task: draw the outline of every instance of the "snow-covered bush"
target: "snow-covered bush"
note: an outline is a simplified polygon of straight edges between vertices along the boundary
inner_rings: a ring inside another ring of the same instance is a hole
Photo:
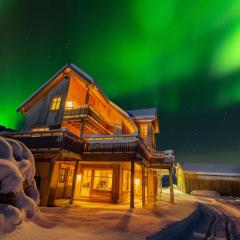
[[[2,214],[4,223],[3,229],[5,232],[9,232],[13,230],[17,225],[21,224],[24,220],[31,219],[36,215],[37,211],[37,206],[39,203],[39,195],[34,178],[35,172],[35,165],[34,158],[30,150],[22,143],[18,141],[11,139],[0,137],[0,214]]]

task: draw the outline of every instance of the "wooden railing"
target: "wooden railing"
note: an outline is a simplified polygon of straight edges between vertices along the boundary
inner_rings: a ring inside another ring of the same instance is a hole
[[[174,164],[175,159],[174,156],[175,155],[167,155],[163,152],[165,151],[157,151],[149,149],[146,145],[141,137],[140,137],[138,142],[139,146],[138,151],[144,158],[149,160],[149,161],[152,166],[156,165],[165,164]]]
[[[111,133],[115,132],[117,128],[120,128],[121,130],[121,126],[116,124],[112,124],[106,121],[101,115],[97,113],[89,106],[83,106],[77,109],[69,109],[64,111],[64,119],[67,119],[72,120],[80,118],[84,118],[88,117],[88,116],[96,122],[102,127],[106,130]]]
[[[81,153],[83,144],[81,139],[75,135],[67,131],[61,130],[52,130],[48,131],[33,132],[23,133],[25,132],[17,133],[12,133],[5,137],[9,137],[18,140],[22,142],[29,148],[32,150],[49,149],[64,149],[78,153]]]
[[[28,147],[32,150],[57,149],[63,149],[77,153],[81,154],[84,153],[132,153],[140,155],[144,159],[148,161],[152,167],[156,166],[163,164],[174,164],[174,154],[167,154],[162,151],[154,151],[149,149],[142,140],[136,135],[100,135],[81,139],[77,136],[69,132],[65,129],[60,129],[58,130],[53,130],[36,132],[18,133],[9,133],[6,137],[13,138],[22,142]]]
[[[111,142],[109,140],[109,143],[91,142],[85,142],[84,145],[83,151],[86,153],[107,153],[135,153],[136,151],[137,146],[137,142],[122,142],[117,143]]]

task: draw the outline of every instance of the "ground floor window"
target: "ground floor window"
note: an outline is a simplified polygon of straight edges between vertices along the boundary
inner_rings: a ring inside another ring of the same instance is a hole
[[[111,191],[112,189],[112,175],[113,171],[111,170],[95,170],[94,173],[94,181],[93,188],[94,190],[98,190]]]

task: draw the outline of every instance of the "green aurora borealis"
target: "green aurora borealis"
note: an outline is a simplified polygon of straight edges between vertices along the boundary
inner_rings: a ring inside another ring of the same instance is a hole
[[[94,1],[84,0],[32,1],[0,0],[0,28],[1,32],[0,43],[1,80],[0,91],[0,125],[15,128],[20,126],[23,118],[15,111],[21,103],[66,63],[69,59],[92,76],[99,84],[108,97],[125,109],[152,107],[158,107],[161,132],[158,139],[159,149],[173,148],[176,152],[178,161],[215,161],[239,163],[240,147],[240,0],[234,0],[201,0],[192,1],[168,0]]]

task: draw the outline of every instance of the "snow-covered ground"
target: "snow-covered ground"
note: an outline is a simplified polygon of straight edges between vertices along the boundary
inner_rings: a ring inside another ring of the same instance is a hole
[[[0,240],[41,240],[39,239],[58,240],[87,239],[106,240],[110,239],[115,240],[133,239],[134,240],[148,239],[152,240],[163,239],[165,240],[174,239],[178,240],[207,239],[206,237],[213,239],[240,239],[238,233],[240,234],[240,215],[237,217],[238,209],[239,199],[231,198],[215,198],[209,197],[187,195],[175,190],[175,205],[169,204],[169,190],[165,190],[160,199],[154,203],[150,203],[143,209],[140,203],[136,201],[136,209],[130,210],[128,204],[122,204],[118,205],[108,204],[76,202],[74,205],[68,205],[61,207],[51,207],[53,208],[40,207],[41,214],[32,222],[26,222],[22,225],[18,226],[15,231],[1,236]],[[229,203],[235,207],[236,212],[228,210]]]
[[[182,194],[177,194],[175,205],[170,204],[168,200],[168,193],[163,193],[163,200],[147,205],[144,209],[139,202],[134,210],[130,210],[128,204],[117,205],[89,203],[76,203],[71,206],[46,208],[45,206],[40,208],[41,214],[32,222],[26,222],[11,233],[3,235],[0,239],[13,240],[38,240],[47,239],[52,240],[91,239],[98,240],[117,239],[122,240],[126,239],[139,240],[158,232],[167,225],[176,221],[179,221],[188,216],[195,210],[196,204],[191,199],[189,200],[183,197]]]

